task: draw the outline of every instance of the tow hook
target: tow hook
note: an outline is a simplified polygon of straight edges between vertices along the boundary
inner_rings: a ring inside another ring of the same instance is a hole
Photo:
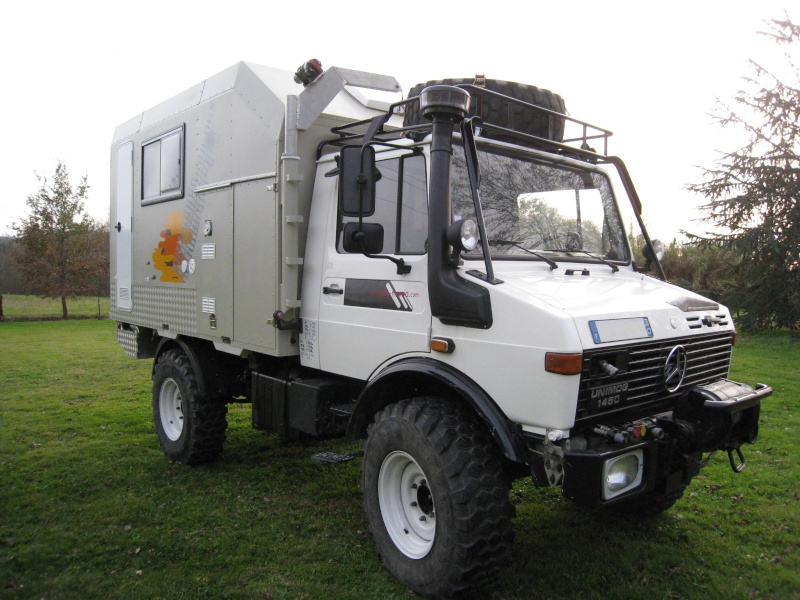
[[[736,473],[741,473],[745,469],[746,465],[746,461],[744,456],[741,450],[740,446],[733,448],[728,448],[727,452],[731,468]],[[734,451],[738,458],[738,465],[734,456]]]

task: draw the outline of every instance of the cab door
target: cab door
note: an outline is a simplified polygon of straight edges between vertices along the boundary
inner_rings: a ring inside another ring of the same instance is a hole
[[[385,361],[411,353],[428,352],[431,317],[427,292],[427,258],[426,254],[428,221],[426,169],[424,156],[416,153],[377,161],[376,203],[374,214],[361,220],[372,232],[381,231],[380,243],[369,250],[370,258],[361,252],[346,252],[343,237],[359,223],[357,217],[342,217],[339,210],[328,222],[328,226],[336,230],[328,233],[323,263],[317,336],[320,369],[364,380]],[[398,273],[398,265],[384,256],[400,259],[411,270],[405,274]]]

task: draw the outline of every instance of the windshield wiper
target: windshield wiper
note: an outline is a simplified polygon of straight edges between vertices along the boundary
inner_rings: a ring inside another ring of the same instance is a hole
[[[613,263],[609,262],[608,260],[603,257],[590,252],[584,250],[564,249],[547,249],[550,251],[557,252],[561,252],[565,253],[569,255],[576,253],[584,254],[608,266],[612,269],[612,272],[619,272],[619,267]]]
[[[508,245],[513,246],[529,254],[533,255],[547,263],[551,270],[557,269],[558,265],[555,261],[539,253],[524,247],[521,242],[510,240],[488,240],[488,246],[495,246]]]

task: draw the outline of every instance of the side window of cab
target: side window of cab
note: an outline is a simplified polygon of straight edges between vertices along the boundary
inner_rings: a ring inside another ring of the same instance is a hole
[[[375,209],[371,215],[363,217],[363,223],[382,228],[383,234],[382,248],[371,248],[371,253],[375,254],[416,255],[425,254],[427,250],[428,208],[426,165],[424,156],[416,154],[376,162]],[[343,233],[348,223],[358,223],[358,217],[340,216],[337,249],[339,253],[346,253],[343,246]]]

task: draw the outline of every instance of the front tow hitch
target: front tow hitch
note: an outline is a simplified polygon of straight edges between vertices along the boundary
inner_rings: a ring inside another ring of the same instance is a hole
[[[744,443],[752,444],[757,439],[760,401],[772,394],[772,388],[765,384],[757,384],[755,389],[746,384],[728,380],[721,380],[713,383],[695,386],[689,390],[673,411],[672,418],[661,423],[677,440],[679,449],[686,454],[701,452],[711,453],[704,463],[708,462],[718,450],[726,450],[732,470],[738,474],[746,468],[746,461],[740,445]]]
[[[728,448],[727,451],[728,456],[730,465],[732,469],[735,473],[741,473],[745,469],[746,465],[746,461],[740,446],[735,447],[737,448]],[[734,457],[734,452],[736,453],[737,457]],[[738,458],[738,462],[737,464],[736,458]]]

